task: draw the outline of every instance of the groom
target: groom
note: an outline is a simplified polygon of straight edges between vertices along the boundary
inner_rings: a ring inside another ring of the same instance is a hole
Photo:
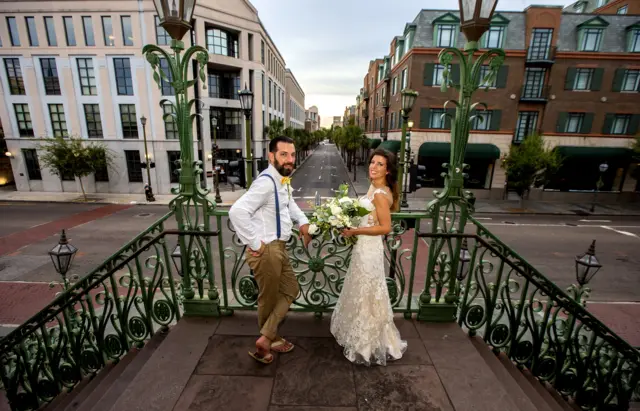
[[[299,292],[298,283],[290,263],[288,254],[285,246],[292,233],[293,220],[297,221],[306,247],[311,240],[308,230],[308,220],[292,198],[292,191],[289,177],[293,172],[295,160],[295,148],[293,140],[283,135],[271,140],[269,146],[269,167],[258,176],[243,196],[234,203],[229,212],[229,217],[238,237],[247,247],[246,261],[253,271],[259,289],[258,302],[258,319],[261,337],[256,341],[256,351],[248,354],[261,363],[269,364],[274,360],[271,351],[282,353],[291,351],[295,346],[278,335],[277,330]]]

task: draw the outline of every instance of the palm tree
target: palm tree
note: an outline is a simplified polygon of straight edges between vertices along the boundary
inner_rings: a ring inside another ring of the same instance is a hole
[[[264,131],[268,138],[270,140],[276,137],[284,134],[285,130],[285,125],[283,120],[279,119],[275,119],[270,122],[269,126],[265,127]]]

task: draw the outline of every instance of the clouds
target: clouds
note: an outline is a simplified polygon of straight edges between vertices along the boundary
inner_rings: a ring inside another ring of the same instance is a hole
[[[394,3],[378,0],[325,0],[319,1],[301,0],[250,0],[257,10],[264,25],[306,94],[305,102],[307,107],[314,105],[318,106],[321,117],[326,119],[343,114],[345,106],[355,104],[355,98],[363,84],[370,60],[389,54],[391,42],[396,35],[401,35],[407,22],[412,22],[422,8],[443,9],[458,9],[458,0],[443,0],[428,2],[421,0],[406,0]],[[555,5],[567,5],[571,0],[499,0],[497,9],[505,11],[520,11],[532,4]]]

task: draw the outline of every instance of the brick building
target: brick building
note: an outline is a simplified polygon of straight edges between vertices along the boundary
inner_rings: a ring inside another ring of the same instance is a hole
[[[565,158],[564,166],[541,195],[546,199],[568,199],[568,191],[592,191],[599,176],[598,165],[605,161],[610,166],[604,176],[604,191],[623,192],[638,191],[630,146],[637,132],[640,119],[640,15],[603,15],[572,12],[571,8],[532,6],[521,12],[495,12],[489,30],[480,41],[481,47],[503,48],[507,56],[496,79],[474,95],[475,100],[487,103],[487,111],[477,111],[478,117],[473,121],[466,160],[471,166],[466,186],[477,190],[476,195],[481,198],[499,198],[504,194],[505,176],[500,159],[507,154],[511,145],[536,132],[541,133],[550,146],[557,147]],[[412,22],[406,25],[402,34],[391,41],[389,55],[370,62],[359,97],[358,119],[370,139],[400,140],[401,115],[401,90],[408,87],[420,93],[409,118],[415,123],[411,135],[411,150],[421,164],[425,164],[431,187],[442,186],[441,165],[449,157],[450,123],[443,103],[458,97],[456,88],[441,92],[444,67],[438,63],[438,54],[445,46],[464,47],[465,39],[459,28],[459,11],[422,10]],[[455,59],[449,68],[454,84],[459,79],[459,67]]]

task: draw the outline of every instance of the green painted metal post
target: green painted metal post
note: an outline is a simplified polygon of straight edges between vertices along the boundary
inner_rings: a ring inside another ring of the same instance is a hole
[[[403,124],[402,122],[401,140],[399,157],[398,172],[398,183],[402,188],[403,186],[404,171],[405,159],[406,143],[407,123],[410,115],[403,110],[402,112]]]
[[[245,156],[246,166],[246,188],[248,189],[252,183],[253,177],[253,156],[251,144],[251,119],[250,121],[251,112],[247,110],[245,112],[245,123],[246,141],[245,148],[246,152]]]

